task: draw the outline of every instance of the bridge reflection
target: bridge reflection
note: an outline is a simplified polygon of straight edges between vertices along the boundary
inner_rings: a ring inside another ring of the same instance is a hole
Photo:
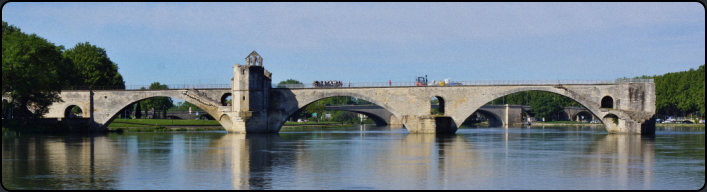
[[[516,187],[542,187],[544,182],[535,178],[591,178],[566,185],[581,188],[632,189],[638,188],[652,189],[654,181],[655,138],[648,136],[625,134],[587,134],[587,129],[575,128],[560,131],[549,128],[539,132],[520,129],[465,131],[453,135],[411,134],[376,132],[377,128],[364,128],[365,132],[324,132],[269,134],[186,133],[182,134],[149,133],[99,136],[24,137],[3,138],[3,186],[31,185],[37,175],[52,175],[42,179],[42,187],[60,189],[67,183],[82,183],[74,189],[126,189],[147,187],[145,182],[177,189],[206,189],[223,188],[225,183],[233,189],[275,189],[274,182],[308,188],[330,182],[341,182],[351,178],[368,183],[358,185],[403,189],[424,189],[433,188],[456,189],[485,189],[496,188],[503,183],[513,182]],[[225,177],[228,183],[218,182]]]

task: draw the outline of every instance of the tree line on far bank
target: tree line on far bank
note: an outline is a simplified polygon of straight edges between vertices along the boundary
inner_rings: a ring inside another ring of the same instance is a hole
[[[88,87],[103,86],[125,87],[122,75],[118,71],[118,65],[111,61],[104,49],[86,42],[77,44],[69,49],[65,49],[63,45],[56,45],[35,34],[27,34],[23,32],[19,28],[2,21],[2,89],[4,96],[10,96],[10,101],[3,101],[3,116],[7,115],[9,108],[13,108],[14,117],[40,117],[48,112],[48,108],[52,103],[63,101],[59,96],[60,90],[76,86]]]
[[[656,114],[658,118],[697,116],[704,119],[705,109],[705,66],[704,64],[695,69],[690,69],[687,71],[674,72],[661,75],[634,77],[634,79],[653,79],[656,87]]]

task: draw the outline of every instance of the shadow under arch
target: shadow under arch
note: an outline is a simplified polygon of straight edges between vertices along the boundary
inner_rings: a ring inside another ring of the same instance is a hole
[[[492,98],[480,103],[488,103],[494,100],[511,94],[528,91],[540,91],[560,95],[568,98],[578,103],[586,109],[593,115],[599,117],[597,114],[614,114],[620,117],[624,118],[622,114],[618,114],[611,112],[600,113],[599,106],[595,106],[591,105],[592,101],[588,101],[582,98],[560,91],[561,89],[556,87],[544,86],[530,86],[526,87],[522,87],[513,89],[497,93],[488,98]],[[470,117],[473,112],[481,108],[484,105],[480,105],[470,111],[473,111],[467,114],[463,114],[463,119],[458,122],[454,121],[460,125],[465,120]],[[602,121],[603,124],[606,125],[607,131],[612,130],[606,122]]]
[[[579,120],[583,120],[590,121],[595,120],[594,115],[586,111],[580,111],[573,115],[574,118],[571,120],[576,120],[578,116],[579,118]],[[583,117],[585,118],[582,118]]]
[[[477,115],[480,114],[484,116],[489,122],[489,127],[501,127],[504,123],[503,124],[503,119],[494,113],[491,112],[486,110],[480,109],[479,109],[474,112],[462,122],[467,122],[469,118],[474,118],[473,114],[476,113]],[[466,125],[463,123],[459,125]]]
[[[365,115],[375,122],[376,124],[376,126],[384,126],[389,124],[381,117],[375,114],[371,113],[364,112],[358,111],[349,111],[355,113],[359,113]]]

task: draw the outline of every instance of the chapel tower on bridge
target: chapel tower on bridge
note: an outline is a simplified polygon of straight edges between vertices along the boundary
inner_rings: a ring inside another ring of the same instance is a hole
[[[248,128],[247,132],[265,132],[267,128],[267,114],[269,93],[271,84],[271,73],[264,69],[262,62],[263,60],[257,52],[254,51],[245,58],[245,65],[236,64],[233,66],[234,72],[234,76],[232,80],[232,102],[231,115],[233,122],[233,126],[234,132],[246,132],[246,128]]]

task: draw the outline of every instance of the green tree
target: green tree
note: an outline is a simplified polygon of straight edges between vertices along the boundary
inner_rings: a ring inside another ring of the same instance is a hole
[[[664,118],[668,116],[679,116],[692,115],[699,112],[700,116],[704,118],[705,106],[704,88],[705,86],[704,76],[705,78],[704,63],[696,70],[692,69],[685,71],[664,74],[650,77],[649,76],[635,77],[638,78],[653,78],[656,89],[656,115],[660,118]]]
[[[135,106],[135,117],[136,119],[140,119],[142,116],[142,108],[140,104],[140,102],[136,102],[138,103]]]
[[[292,87],[292,85],[299,85],[303,86],[303,83],[297,80],[291,79],[287,79],[286,81],[282,81],[278,83],[277,88],[285,88],[285,85],[289,85],[287,86]]]
[[[545,120],[551,120],[556,119],[553,117],[557,117],[563,109],[562,108],[559,101],[550,97],[540,97],[540,98],[533,100],[530,104],[532,109],[531,110],[535,115],[536,118],[545,118]]]
[[[2,21],[2,87],[3,95],[8,96],[12,99],[7,104],[16,109],[15,116],[24,117],[38,117],[48,113],[48,108],[52,103],[62,101],[59,95],[62,83],[58,74],[60,73],[60,66],[64,65],[65,61],[62,57],[63,47],[54,45],[45,39],[40,37],[35,34],[30,35],[23,33],[20,29]],[[27,107],[33,108],[34,113],[30,112]]]
[[[118,71],[118,66],[110,60],[105,49],[92,45],[88,42],[83,43],[79,43],[72,48],[65,51],[63,56],[71,61],[73,72],[69,78],[71,82],[70,84],[74,86],[87,86],[89,87],[102,86],[125,87],[122,76]]]
[[[154,98],[149,98],[142,101],[140,101],[141,105],[144,107],[146,111],[152,110],[153,108],[156,110],[162,110],[162,117],[165,118],[167,109],[174,107],[173,100],[169,97],[152,97]],[[161,90],[168,89],[168,85],[161,84],[158,82],[154,82],[149,86],[149,90]],[[144,87],[140,89],[145,91]],[[155,116],[157,116],[156,113]]]

